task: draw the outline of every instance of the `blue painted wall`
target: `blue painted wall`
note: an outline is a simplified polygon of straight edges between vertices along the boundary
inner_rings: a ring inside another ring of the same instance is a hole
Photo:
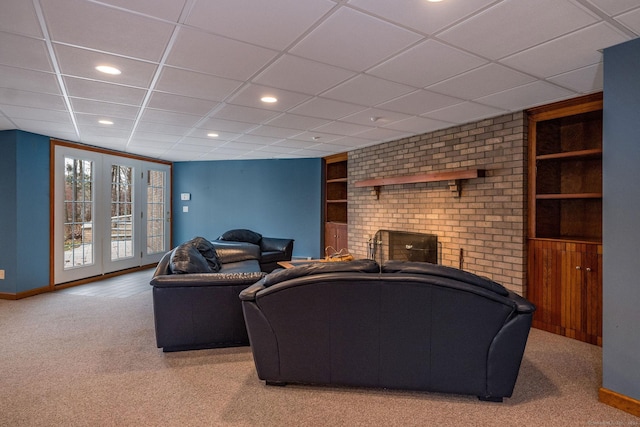
[[[640,280],[637,266],[640,259],[640,226],[639,222],[640,196],[640,90],[640,38],[606,49],[604,53],[603,180],[603,387],[640,401],[640,328],[638,324],[640,317]]]
[[[238,228],[251,229],[267,237],[295,238],[294,257],[319,257],[321,253],[321,241],[322,159],[284,159],[280,160],[249,160],[194,162],[176,162],[173,169],[173,246],[197,236],[214,239],[228,230]],[[191,193],[191,201],[180,201],[180,193]],[[183,212],[185,205],[190,211]]]
[[[5,280],[0,281],[0,292],[17,293],[48,286],[49,282],[49,160],[50,141],[48,137],[19,131],[1,131],[0,136],[0,145],[3,154],[0,158],[0,193],[4,197],[0,206],[0,233],[2,237],[0,248],[0,269],[5,269]]]

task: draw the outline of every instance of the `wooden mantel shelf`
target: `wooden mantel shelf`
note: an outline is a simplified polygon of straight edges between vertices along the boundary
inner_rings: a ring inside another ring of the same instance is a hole
[[[371,179],[356,182],[354,187],[374,187],[378,199],[381,186],[389,185],[434,182],[449,181],[450,189],[460,195],[460,180],[467,179],[471,179],[485,176],[485,170],[481,169],[471,169],[467,170],[447,171],[410,175],[385,178]]]

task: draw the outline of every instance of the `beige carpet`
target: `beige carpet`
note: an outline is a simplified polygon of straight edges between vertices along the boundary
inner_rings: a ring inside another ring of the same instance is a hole
[[[640,425],[640,419],[598,402],[597,393],[601,378],[601,348],[533,329],[513,397],[502,403],[479,402],[476,397],[399,391],[301,386],[269,387],[257,379],[249,347],[165,353],[155,347],[151,294],[150,289],[125,298],[79,295],[67,292],[54,292],[17,301],[0,300],[0,426],[286,426],[570,426]]]

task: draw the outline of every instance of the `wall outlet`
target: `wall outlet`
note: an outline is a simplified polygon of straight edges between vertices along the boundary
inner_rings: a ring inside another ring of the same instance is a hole
[[[5,271],[6,270],[2,269],[0,271],[0,280],[4,280],[5,278]]]

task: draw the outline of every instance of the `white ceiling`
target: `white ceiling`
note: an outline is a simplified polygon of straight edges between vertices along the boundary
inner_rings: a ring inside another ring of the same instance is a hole
[[[602,49],[640,36],[640,1],[634,0],[445,0],[439,3],[413,0],[2,0],[0,19],[0,130],[19,129],[66,140],[172,161],[320,157],[602,90]],[[120,76],[109,76],[94,69],[103,63],[123,70]],[[263,94],[278,97],[276,104],[261,103]],[[100,125],[101,118],[111,120],[114,125]],[[206,137],[215,131],[217,138]]]

